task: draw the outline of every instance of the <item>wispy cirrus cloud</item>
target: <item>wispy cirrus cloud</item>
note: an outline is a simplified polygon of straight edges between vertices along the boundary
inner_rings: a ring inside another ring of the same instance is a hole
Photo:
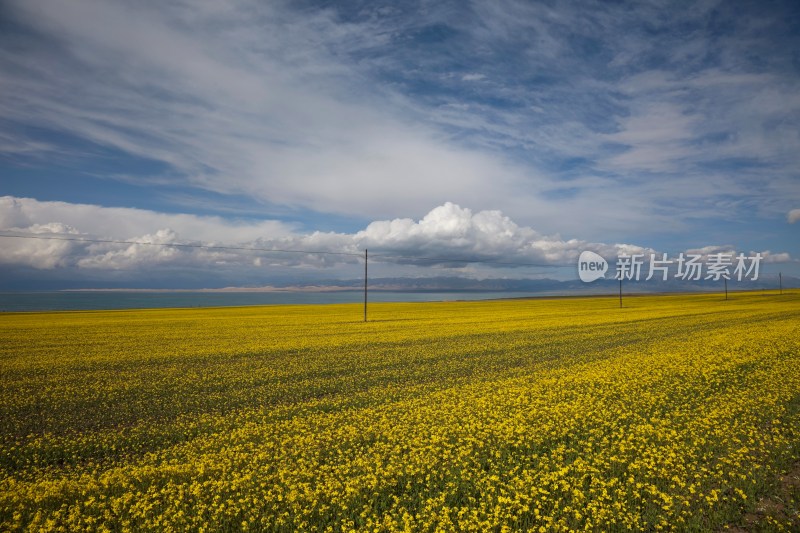
[[[347,50],[382,42],[380,37],[370,38],[369,23],[349,26],[335,23],[335,14],[324,9],[309,16],[273,5],[239,5],[191,10],[186,6],[157,8],[85,0],[63,7],[36,1],[18,4],[18,15],[49,37],[49,46],[35,47],[25,55],[3,54],[5,105],[0,106],[0,117],[15,123],[36,123],[171,166],[186,184],[215,191],[252,194],[278,204],[299,205],[320,211],[370,213],[419,209],[420,201],[469,200],[496,197],[523,177],[522,169],[492,154],[465,150],[428,125],[404,118],[401,108],[389,106],[391,93],[365,91],[363,73],[337,55]],[[84,71],[110,74],[86,85]]]
[[[517,1],[406,4],[341,2],[336,4],[235,2],[134,3],[121,1],[78,0],[65,4],[28,0],[8,3],[6,14],[19,28],[2,36],[0,123],[5,155],[15,158],[56,151],[81,162],[98,154],[69,150],[75,138],[162,165],[156,170],[122,172],[129,183],[246,195],[271,204],[353,216],[363,220],[424,216],[433,206],[452,202],[482,210],[500,209],[519,222],[550,234],[561,232],[591,241],[659,238],[652,232],[694,236],[701,226],[705,241],[729,242],[728,230],[720,222],[755,216],[778,223],[799,199],[800,81],[793,52],[798,39],[792,23],[796,4],[779,3],[772,15],[745,3],[712,1],[683,5],[651,1],[624,4],[561,2],[550,4]],[[46,141],[31,133],[43,128],[51,134]]]

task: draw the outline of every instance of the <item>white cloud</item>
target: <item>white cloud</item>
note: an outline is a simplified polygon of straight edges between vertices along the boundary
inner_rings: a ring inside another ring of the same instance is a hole
[[[612,262],[621,254],[642,254],[647,261],[652,253],[661,253],[651,247],[630,243],[604,243],[544,234],[528,226],[520,225],[498,210],[476,211],[448,202],[433,209],[420,219],[402,218],[375,221],[355,233],[319,232],[301,233],[276,221],[228,220],[217,217],[204,217],[60,202],[41,202],[27,198],[0,197],[0,231],[20,236],[65,238],[74,240],[56,240],[0,237],[0,272],[22,267],[43,271],[62,272],[98,282],[121,273],[134,282],[145,282],[158,272],[172,276],[173,283],[187,278],[211,280],[220,271],[236,273],[227,279],[246,280],[305,279],[358,277],[363,249],[369,249],[371,259],[382,276],[434,276],[444,274],[472,277],[535,276],[563,277],[565,271],[553,267],[573,267],[582,251],[593,250]],[[711,245],[685,251],[705,257],[715,253],[738,254],[733,245]],[[764,263],[784,263],[793,260],[787,252],[761,251]],[[316,253],[269,252],[265,250],[304,250]],[[527,265],[540,265],[546,268],[518,269]],[[97,239],[129,242],[88,242]],[[233,250],[230,246],[257,250]]]
[[[608,165],[616,169],[659,171],[675,171],[679,161],[697,152],[688,143],[694,135],[693,131],[695,127],[693,123],[698,118],[687,115],[677,105],[658,102],[644,106],[620,121],[620,131],[605,136],[609,141],[623,144],[629,147],[626,151],[609,159]]]
[[[742,253],[746,257],[755,257],[757,253],[760,254],[764,263],[783,263],[792,261],[791,255],[786,252],[780,252],[774,253],[769,250],[752,251],[746,252],[737,249],[731,245],[711,245],[703,247],[685,250],[685,254],[700,255],[703,261],[708,261],[711,255],[721,254],[731,256],[735,262],[735,257]]]
[[[133,8],[120,2],[80,0],[63,5],[37,0],[14,3],[14,15],[53,39],[66,54],[57,56],[44,47],[33,47],[23,56],[0,54],[5,105],[0,104],[0,117],[22,123],[36,123],[172,166],[178,171],[176,181],[218,192],[248,194],[275,204],[301,206],[318,211],[374,216],[414,212],[451,198],[471,205],[497,201],[528,178],[531,174],[497,154],[468,149],[450,141],[448,135],[413,116],[393,93],[379,84],[365,84],[357,66],[342,60],[349,49],[382,42],[368,23],[350,26],[337,23],[335,14],[326,10],[300,14],[271,3],[216,6],[206,4]],[[85,70],[109,73],[94,83],[86,83]]]
[[[148,210],[129,208],[105,207],[94,205],[52,201],[39,201],[34,199],[3,196],[0,200],[0,228],[28,228],[36,224],[61,223],[86,233],[118,239],[126,239],[147,234],[153,234],[167,227],[186,239],[208,242],[241,242],[253,240],[266,234],[279,238],[293,234],[293,226],[277,221],[260,221],[231,219],[214,216],[204,216],[164,213]]]
[[[710,245],[699,248],[686,249],[685,254],[700,255],[706,261],[710,255],[717,254],[728,254],[728,255],[736,253],[735,247],[731,245]]]
[[[191,268],[212,266],[216,264],[235,264],[253,267],[277,265],[316,268],[357,262],[364,248],[372,250],[376,261],[405,264],[464,266],[463,262],[453,262],[446,259],[467,259],[559,265],[574,263],[581,251],[589,249],[610,257],[623,250],[629,253],[646,253],[649,249],[634,245],[594,243],[576,239],[565,240],[556,235],[544,235],[529,227],[518,225],[500,211],[473,211],[449,202],[435,208],[418,221],[406,218],[371,222],[364,230],[352,234],[329,232],[299,233],[276,221],[230,221],[216,217],[205,217],[60,202],[41,202],[27,198],[1,197],[0,202],[0,229],[13,234],[61,237],[76,239],[124,240],[129,243],[65,241],[36,239],[6,238],[0,256],[0,264],[25,265],[43,269],[62,267],[105,270],[146,269],[166,266]],[[237,246],[270,250],[309,250],[323,252],[318,254],[268,253],[195,247],[195,245]],[[190,245],[185,247],[173,247],[169,244]],[[431,257],[445,259],[431,262]]]
[[[543,6],[522,1],[474,2],[466,8],[443,1],[409,17],[365,10],[355,20],[331,8],[297,10],[292,4],[253,1],[144,3],[92,0],[13,0],[4,13],[27,30],[5,34],[0,49],[0,121],[62,132],[169,166],[152,184],[248,195],[272,204],[372,219],[423,215],[431,206],[450,201],[480,209],[500,208],[518,222],[551,233],[562,231],[594,240],[641,240],[656,226],[661,232],[695,231],[693,220],[784,213],[796,204],[800,105],[797,76],[779,71],[770,61],[780,53],[758,54],[773,42],[721,3],[715,15],[735,26],[734,34],[710,37],[702,28],[708,5],[679,10],[644,2],[632,9],[612,4]],[[58,146],[14,132],[0,132],[0,153],[81,156]],[[420,31],[435,24],[454,28],[460,40],[420,50],[409,45]],[[143,236],[171,226],[183,238],[190,234],[170,221],[127,233]],[[671,32],[671,28],[697,27],[691,34]],[[655,40],[642,26],[663,30]],[[747,165],[723,165],[745,157]],[[426,87],[421,97],[408,87]],[[726,239],[724,228],[710,238]],[[132,183],[145,181],[130,170]]]
[[[293,235],[292,227],[277,221],[229,220],[218,217],[163,213],[140,209],[105,207],[95,205],[60,202],[41,202],[34,199],[5,196],[0,198],[0,229],[14,233],[73,238],[88,238],[160,243],[237,243],[254,241],[264,235],[269,235],[277,241]],[[204,264],[220,255],[199,250],[178,250],[174,248],[143,245],[126,245],[37,239],[3,238],[3,245],[0,249],[0,263],[47,269],[69,266],[112,269],[133,268],[153,264],[179,262],[188,257],[202,257]]]
[[[794,223],[800,220],[800,209],[792,209],[787,215],[787,219],[789,223]]]
[[[790,254],[785,252],[775,253],[768,250],[760,252],[762,256],[765,263],[786,263],[792,261]],[[755,252],[752,252],[750,254],[754,256]]]
[[[770,164],[776,172],[787,173],[800,162],[796,148],[800,137],[796,132],[787,130],[782,117],[796,115],[800,109],[797,80],[771,72],[732,73],[719,66],[712,66],[704,69],[694,70],[690,74],[661,70],[644,70],[624,79],[618,88],[627,96],[629,113],[616,121],[617,132],[603,136],[608,140],[626,145],[628,150],[619,155],[603,156],[605,168],[618,171],[635,170],[643,171],[702,174],[718,163],[737,159]]]
[[[575,261],[582,250],[590,249],[607,256],[616,255],[617,251],[625,247],[642,254],[646,248],[630,245],[613,245],[589,242],[576,239],[564,240],[557,235],[543,235],[532,228],[518,225],[500,211],[494,210],[474,212],[470,209],[448,202],[431,211],[418,222],[408,218],[373,222],[364,230],[355,234],[354,238],[360,246],[378,250],[387,250],[405,257],[410,263],[419,257],[473,258],[513,263],[513,262],[558,265],[567,265]]]
[[[176,232],[164,228],[151,235],[144,235],[135,239],[136,244],[123,245],[119,246],[108,243],[98,244],[93,244],[87,247],[87,255],[77,260],[77,266],[83,268],[94,268],[115,270],[139,267],[151,267],[176,261],[181,254],[181,249],[169,246],[158,246],[179,243]],[[103,249],[114,248],[107,251]]]
[[[34,238],[2,238],[3,244],[0,248],[0,264],[7,264],[28,266],[38,269],[52,269],[63,266],[69,266],[69,258],[77,247],[74,242]],[[73,227],[58,222],[51,222],[43,224],[36,223],[24,228],[24,234],[40,237],[47,237],[53,234],[78,236],[79,232]]]

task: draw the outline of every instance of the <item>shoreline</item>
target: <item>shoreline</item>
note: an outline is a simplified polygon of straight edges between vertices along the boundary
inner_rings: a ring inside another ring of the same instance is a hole
[[[299,307],[340,305],[357,306],[363,305],[363,299],[353,301],[267,302],[209,305],[181,305],[110,307],[59,308],[27,309],[0,309],[0,315],[42,313],[108,312],[171,310],[198,310],[255,307],[273,307],[284,306]],[[452,291],[452,294],[462,296],[466,293],[477,295],[492,294],[484,298],[446,298],[424,299],[425,295],[447,295],[450,291],[404,291],[410,295],[423,296],[423,299],[368,300],[368,305],[395,304],[466,303],[536,300],[618,299],[619,293],[575,294],[542,294],[497,296],[501,291]],[[649,297],[722,296],[725,291],[662,291],[660,292],[639,292],[623,293],[623,299]],[[32,295],[79,294],[123,294],[127,291],[96,291],[54,291],[7,293],[2,294]],[[230,295],[243,294],[282,294],[262,292],[249,293],[226,292],[220,293],[196,291],[136,291],[129,294],[185,294],[189,293]],[[730,299],[731,295],[764,296],[779,296],[778,289],[744,289],[727,291]],[[796,288],[783,288],[783,295],[795,295]],[[402,294],[402,291],[375,290],[370,292],[383,293]],[[297,292],[301,295],[312,296],[324,292]],[[335,291],[334,293],[350,292],[361,295],[362,291],[353,290],[349,291]]]

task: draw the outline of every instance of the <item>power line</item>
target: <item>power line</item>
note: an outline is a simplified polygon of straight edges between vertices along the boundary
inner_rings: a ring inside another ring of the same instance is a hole
[[[32,235],[16,235],[0,233],[0,237],[28,239],[49,240],[67,241],[93,243],[101,243],[154,246],[203,249],[216,250],[244,251],[279,252],[286,253],[317,254],[361,257],[360,253],[303,250],[277,249],[250,247],[222,246],[195,244],[171,243],[156,243],[107,239],[95,239]]]
[[[48,240],[91,243],[153,246],[230,251],[246,251],[288,253],[315,255],[330,255],[362,258],[362,253],[350,252],[339,252],[316,250],[279,249],[271,248],[250,247],[234,246],[222,246],[182,243],[158,243],[109,239],[95,239],[79,237],[10,234],[6,233],[0,233],[0,237],[25,239]],[[483,258],[456,258],[421,256],[406,256],[402,255],[374,253],[371,257],[380,260],[406,261],[410,264],[422,262],[445,263],[477,263],[510,266],[521,266],[545,268],[557,268],[571,265],[559,265],[528,262],[519,262],[495,260]]]
[[[475,258],[461,258],[429,257],[406,256],[394,255],[372,254],[380,258],[404,260],[410,262],[427,262],[456,263],[484,263],[500,265],[515,266],[524,266],[548,268],[555,268],[571,266],[573,265],[546,264],[527,262],[515,262]]]

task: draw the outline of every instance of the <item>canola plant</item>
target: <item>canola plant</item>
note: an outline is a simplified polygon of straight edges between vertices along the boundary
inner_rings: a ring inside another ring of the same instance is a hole
[[[628,299],[622,310],[614,299],[592,298],[372,305],[370,322],[363,324],[358,306],[336,305],[1,314],[0,329],[0,530],[73,531],[544,531],[713,530],[735,523],[775,488],[776,477],[799,458],[800,445],[800,294],[746,294],[723,301],[719,295],[644,296]],[[796,508],[765,518],[760,527],[778,530],[799,527]]]

